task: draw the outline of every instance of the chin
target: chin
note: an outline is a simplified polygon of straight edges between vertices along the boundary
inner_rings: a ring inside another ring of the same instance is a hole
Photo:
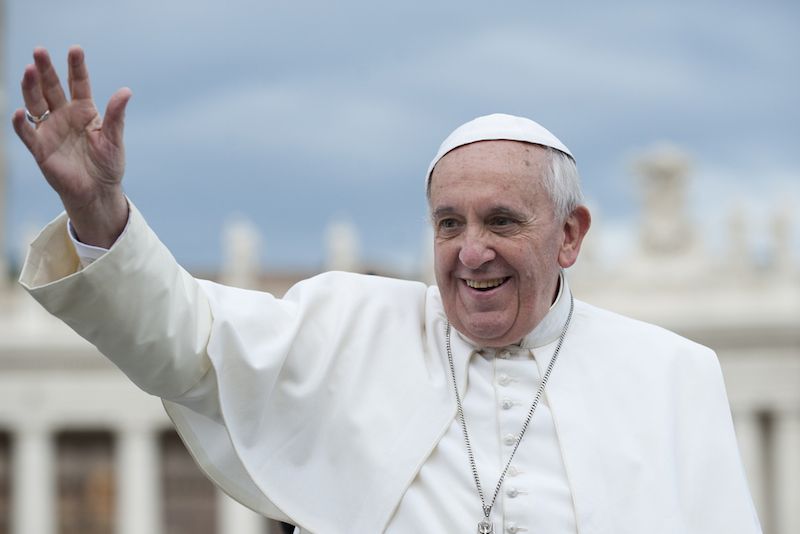
[[[508,327],[493,324],[491,325],[473,325],[469,328],[465,328],[460,331],[473,341],[482,346],[489,347],[500,347],[508,345],[516,340],[508,341],[510,330]]]

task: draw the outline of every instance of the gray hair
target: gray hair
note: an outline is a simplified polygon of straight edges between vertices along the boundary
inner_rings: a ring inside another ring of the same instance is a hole
[[[569,155],[557,149],[541,145],[535,145],[544,149],[548,157],[546,171],[543,177],[543,185],[553,204],[556,220],[564,222],[575,209],[584,202],[579,173],[574,159]],[[431,187],[433,168],[427,181],[426,196],[430,200]]]
[[[575,162],[573,158],[561,151],[550,147],[543,147],[547,152],[549,161],[548,162],[547,171],[543,177],[543,184],[550,197],[553,204],[556,220],[565,221],[574,210],[584,202],[579,173]]]

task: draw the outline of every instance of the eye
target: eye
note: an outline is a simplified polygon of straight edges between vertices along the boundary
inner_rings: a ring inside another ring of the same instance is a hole
[[[510,218],[505,216],[499,216],[492,219],[491,224],[494,226],[500,226],[498,227],[509,226],[515,222]]]
[[[486,224],[489,229],[499,235],[511,235],[517,233],[521,228],[524,223],[522,218],[513,214],[501,213],[495,213],[488,218]]]
[[[437,223],[437,231],[441,236],[441,234],[448,235],[457,232],[461,225],[460,221],[455,218],[450,217],[441,219]]]
[[[506,231],[516,227],[519,221],[511,216],[503,215],[497,215],[489,219],[488,223],[490,227],[498,231]]]

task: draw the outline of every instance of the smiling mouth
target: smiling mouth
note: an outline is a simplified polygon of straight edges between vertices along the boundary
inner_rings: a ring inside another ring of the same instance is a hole
[[[504,278],[499,278],[487,280],[475,280],[465,279],[464,281],[468,287],[481,291],[487,291],[497,287],[501,285],[511,277],[506,277]]]

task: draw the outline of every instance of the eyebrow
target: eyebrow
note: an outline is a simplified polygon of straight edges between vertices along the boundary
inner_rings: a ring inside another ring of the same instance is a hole
[[[524,220],[528,218],[528,216],[518,211],[508,207],[504,206],[497,206],[492,208],[489,212],[489,216],[503,215],[515,219],[520,220]]]
[[[494,216],[501,215],[520,220],[524,220],[528,218],[526,215],[516,210],[506,206],[499,205],[491,208],[488,213],[488,216]],[[441,206],[432,211],[431,218],[437,219],[443,216],[451,215],[457,213],[457,210],[451,206]]]
[[[456,213],[456,211],[453,207],[449,206],[442,206],[444,207],[439,207],[434,210],[431,214],[432,219],[437,219],[445,215],[450,215]]]

